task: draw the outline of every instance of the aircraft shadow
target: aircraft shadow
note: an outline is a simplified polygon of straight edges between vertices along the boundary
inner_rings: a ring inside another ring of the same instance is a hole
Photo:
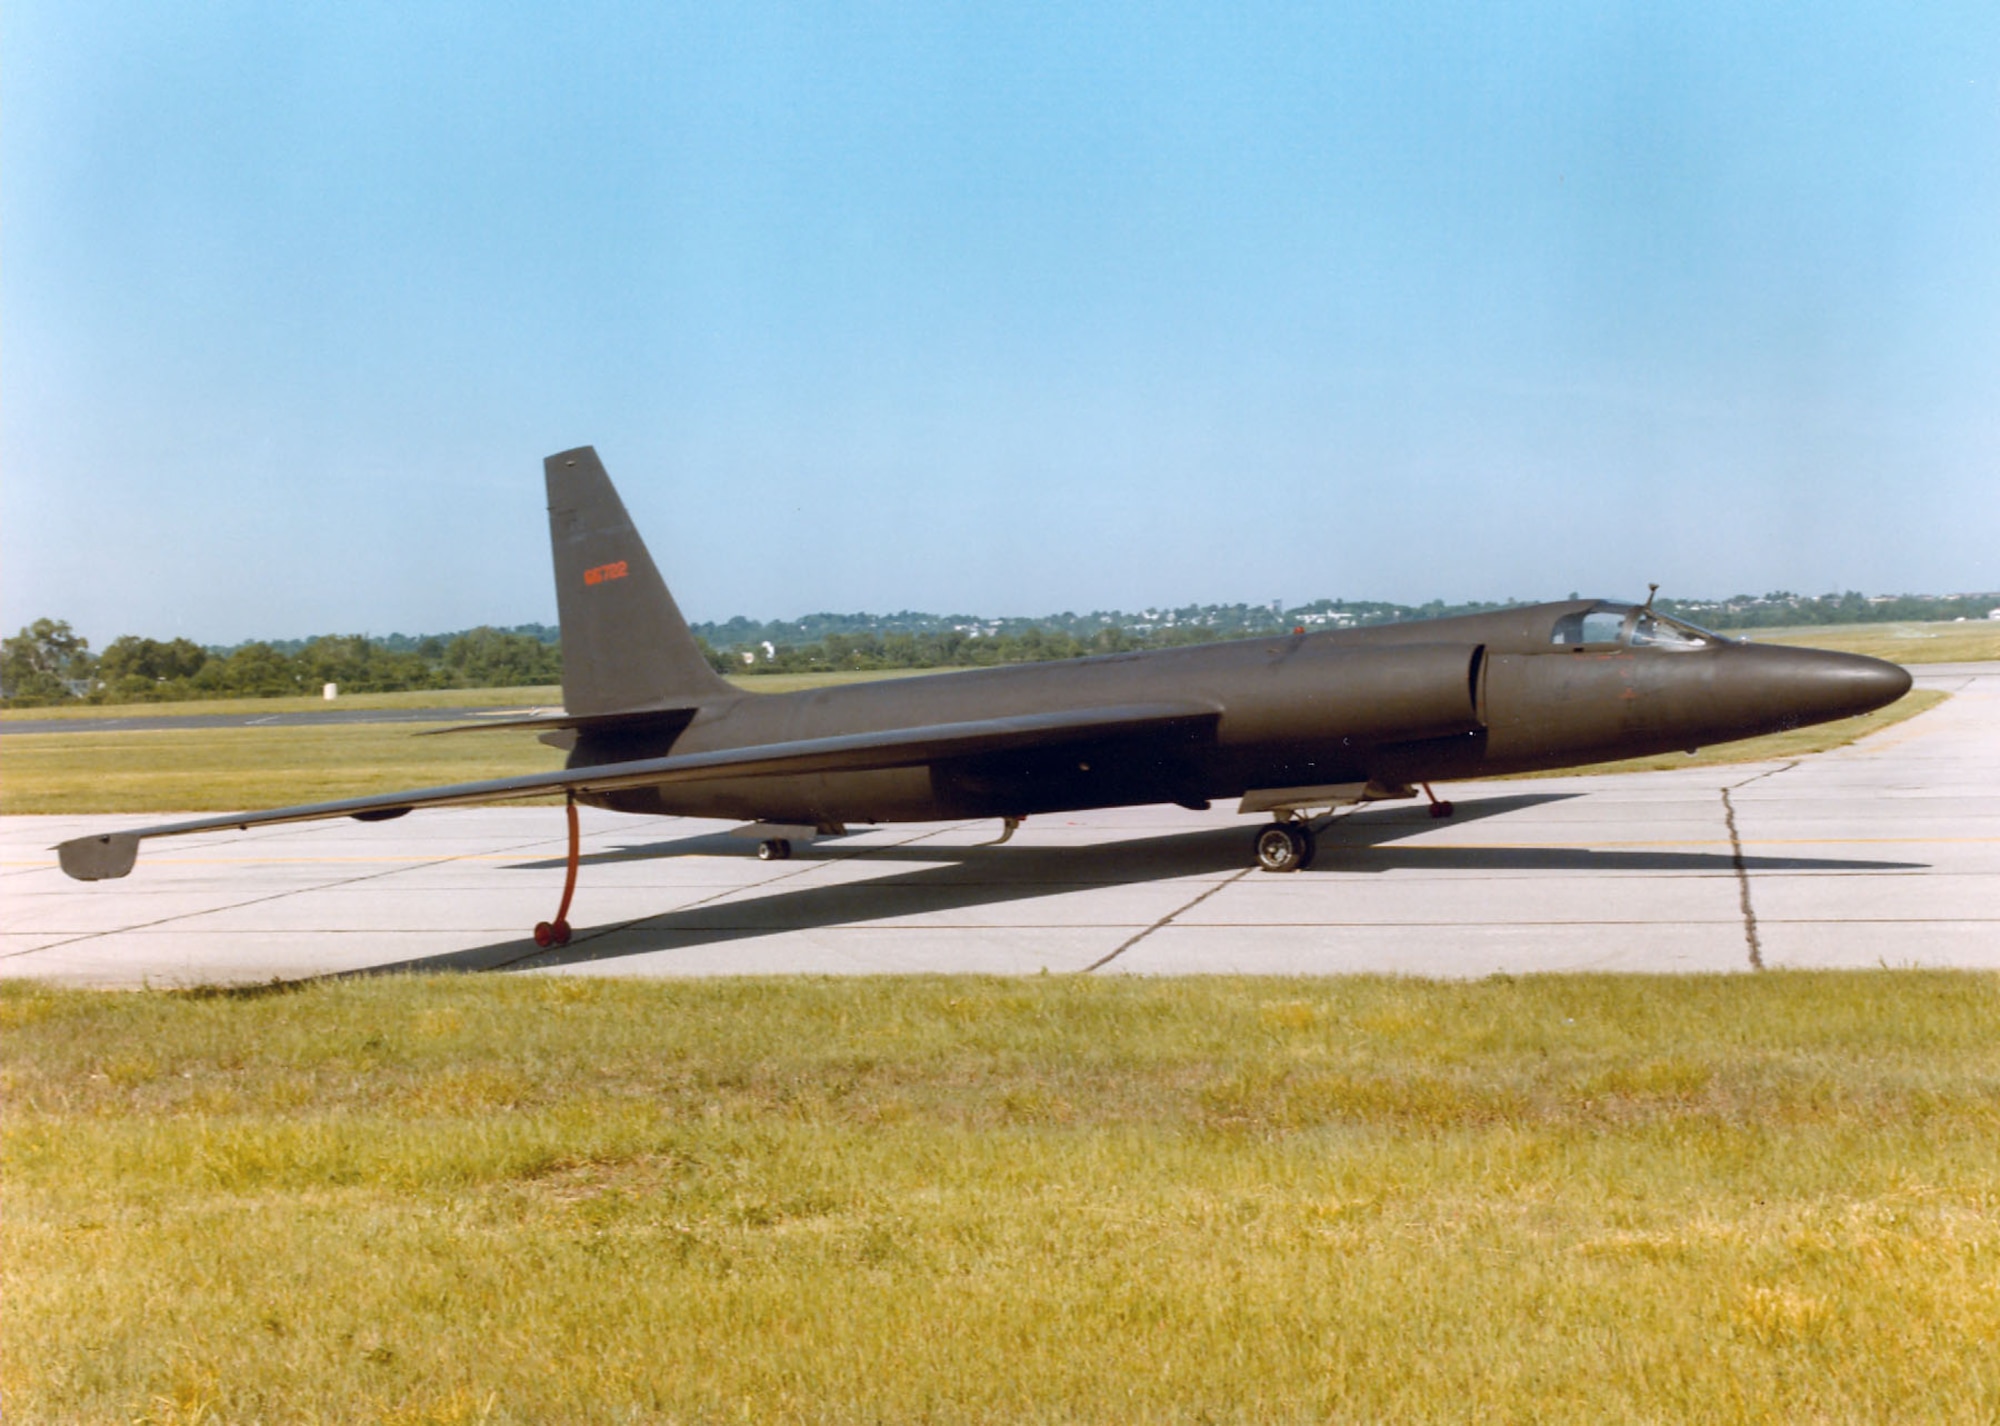
[[[1376,806],[1359,810],[1335,821],[1318,834],[1321,847],[1331,847],[1339,840],[1365,844],[1438,828],[1439,823],[1420,806]],[[586,854],[579,857],[579,867],[688,856],[746,856],[754,842],[730,833],[701,833]],[[896,861],[958,862],[981,859],[993,847],[908,844],[895,847],[852,848],[837,838],[795,846],[794,861],[836,861],[892,852]],[[1583,795],[1575,793],[1515,794],[1456,804],[1452,826]],[[1059,853],[1070,861],[1101,856],[1116,847],[1138,849],[1167,846],[1174,837],[1157,836]],[[563,870],[567,861],[561,856],[516,863],[510,870]],[[1175,835],[1245,837],[1259,823],[1245,822],[1236,827]],[[1017,843],[1005,849],[1013,859],[1035,855],[1030,849]],[[1128,878],[1120,876],[1068,878],[1075,885]],[[1059,849],[1042,849],[1054,855]]]
[[[758,890],[755,886],[717,901],[607,926],[581,927],[567,947],[541,949],[528,937],[349,972],[358,975],[548,968],[908,916],[941,914],[1113,885],[1142,885],[1185,877],[1241,872],[1250,862],[1250,827],[1240,826],[1145,837],[1083,847],[945,847],[910,845],[839,852],[837,842],[800,850],[800,858],[829,862],[880,857],[924,866],[857,881]],[[1369,809],[1341,819],[1320,834],[1318,858],[1305,877],[1400,870],[1493,872],[1526,871],[1733,873],[1737,863],[1726,853],[1539,847],[1404,847],[1391,844],[1439,824],[1407,809]],[[1745,857],[1746,870],[1881,871],[1911,869],[1922,864],[1818,858]],[[702,836],[623,849],[584,860],[601,862],[712,851],[716,843],[741,848],[738,838]],[[1460,804],[1454,826],[1577,794],[1527,794]],[[559,862],[521,863],[522,868],[561,866]]]

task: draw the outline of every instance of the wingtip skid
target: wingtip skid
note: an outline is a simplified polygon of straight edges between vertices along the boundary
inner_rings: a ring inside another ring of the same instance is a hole
[[[138,836],[125,833],[111,833],[74,839],[62,843],[56,848],[63,871],[72,878],[87,881],[121,878],[128,874],[135,864],[139,843]]]

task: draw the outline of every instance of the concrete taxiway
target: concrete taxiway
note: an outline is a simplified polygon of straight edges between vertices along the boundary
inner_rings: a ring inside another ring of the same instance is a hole
[[[971,972],[1402,974],[1449,977],[1564,970],[1723,971],[1785,967],[2000,966],[2000,663],[1917,668],[1918,684],[1953,691],[1948,703],[1850,748],[1798,761],[1454,786],[1457,817],[1433,821],[1421,805],[1387,804],[1352,812],[1323,831],[1314,868],[1287,876],[1248,870],[1254,818],[1152,807],[1036,819],[1000,848],[993,822],[883,827],[801,849],[791,862],[760,863],[719,824],[584,812],[584,863],[569,947],[541,951],[525,932],[553,912],[562,881],[563,817],[548,806],[424,812],[389,824],[318,823],[151,843],[128,880],[84,885],[63,878],[48,847],[68,836],[161,820],[157,817],[0,817],[0,975],[99,986],[211,984],[378,970],[508,969],[605,975]]]

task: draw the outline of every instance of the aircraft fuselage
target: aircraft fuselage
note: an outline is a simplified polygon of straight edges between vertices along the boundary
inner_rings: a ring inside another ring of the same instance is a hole
[[[1472,616],[875,681],[779,695],[746,694],[702,707],[680,731],[580,735],[570,767],[1036,712],[1170,699],[1210,706],[1215,716],[1206,725],[1097,737],[1029,754],[962,758],[897,769],[728,778],[582,795],[582,800],[624,811],[820,824],[1026,815],[1141,803],[1201,804],[1267,789],[1357,784],[1381,786],[1497,775],[1700,747],[1866,711],[1901,695],[1909,675],[1896,665],[1856,656],[1683,635],[1666,644],[1639,641],[1639,629],[1666,627],[1643,610],[1577,600]],[[1615,612],[1623,622],[1616,637],[1572,644],[1552,639],[1592,610]]]

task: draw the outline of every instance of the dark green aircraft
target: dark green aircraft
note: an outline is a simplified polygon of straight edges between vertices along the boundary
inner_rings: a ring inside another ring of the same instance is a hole
[[[1426,794],[1434,816],[1452,814],[1429,784],[1694,748],[1862,713],[1898,699],[1911,684],[1905,669],[1873,658],[1732,641],[1637,605],[1587,600],[1519,607],[1491,614],[969,671],[775,695],[744,694],[721,679],[705,660],[592,447],[580,447],[545,461],[565,674],[563,715],[479,726],[533,729],[569,754],[565,770],[160,825],[76,839],[59,846],[63,870],[86,881],[127,875],[141,839],[343,816],[382,821],[422,807],[492,802],[562,792],[569,798],[569,871],[557,917],[535,928],[542,944],[565,943],[578,856],[577,803],[635,813],[748,820],[762,858],[789,857],[793,841],[840,834],[855,823],[1003,818],[1006,837],[1028,815],[1160,802],[1202,810],[1221,798],[1270,817],[1253,842],[1265,870],[1289,873],[1312,863],[1316,820],[1340,806]]]

